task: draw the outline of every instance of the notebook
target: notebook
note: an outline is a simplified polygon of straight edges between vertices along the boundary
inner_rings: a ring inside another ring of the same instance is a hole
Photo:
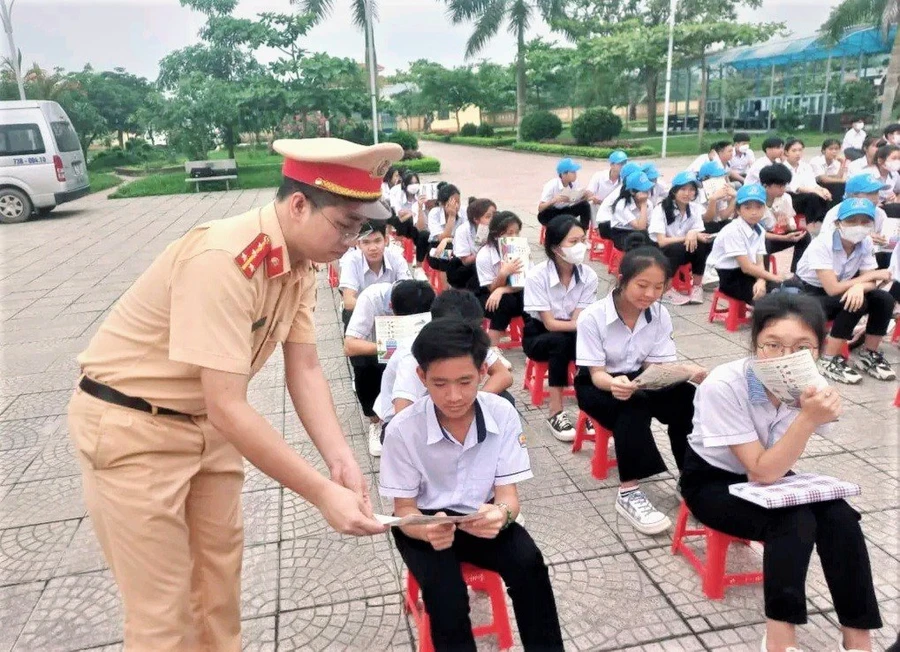
[[[798,473],[783,478],[769,485],[752,482],[738,483],[728,486],[731,494],[767,509],[774,509],[812,503],[829,501],[859,495],[861,491],[859,485],[829,476],[812,473]]]

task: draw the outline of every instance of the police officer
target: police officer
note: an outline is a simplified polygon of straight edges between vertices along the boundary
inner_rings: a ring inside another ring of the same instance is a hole
[[[95,531],[124,600],[126,650],[240,650],[240,577],[243,542],[241,495],[244,457],[268,475],[313,503],[337,532],[368,536],[385,530],[372,516],[365,480],[343,434],[315,347],[316,264],[336,260],[356,241],[361,227],[369,219],[386,219],[391,212],[379,202],[381,176],[403,153],[396,143],[365,147],[336,139],[276,140],[273,148],[285,157],[282,182],[274,202],[239,216],[198,226],[170,245],[120,299],[78,360],[83,374],[69,406],[69,429],[82,470],[85,496]],[[298,416],[330,469],[330,480],[317,473],[247,401],[247,384],[279,344],[283,347],[286,384]]]

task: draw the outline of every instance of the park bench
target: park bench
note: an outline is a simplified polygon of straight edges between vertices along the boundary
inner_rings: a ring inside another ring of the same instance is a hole
[[[230,190],[230,180],[237,179],[237,168],[235,159],[226,159],[222,160],[194,161],[189,161],[185,163],[185,171],[189,177],[185,179],[186,183],[195,183],[195,192],[199,192],[199,186],[202,182],[215,181],[225,181],[226,185],[226,189]]]

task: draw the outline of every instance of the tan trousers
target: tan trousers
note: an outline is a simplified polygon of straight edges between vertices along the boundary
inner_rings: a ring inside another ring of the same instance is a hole
[[[69,431],[82,469],[85,500],[96,534],[123,597],[125,617],[124,643],[127,651],[151,652],[208,650],[217,652],[240,651],[240,581],[243,545],[241,494],[243,471],[241,454],[202,417],[193,418],[156,416],[103,402],[77,389],[68,407]]]

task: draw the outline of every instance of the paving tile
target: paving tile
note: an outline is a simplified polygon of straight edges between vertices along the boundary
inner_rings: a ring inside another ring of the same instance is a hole
[[[243,487],[243,492],[246,493],[266,489],[274,489],[279,487],[278,483],[251,464],[248,460],[244,459],[243,463],[245,476]]]
[[[820,473],[837,477],[860,485],[863,494],[847,499],[860,512],[877,512],[897,506],[898,488],[898,479],[876,469],[858,457],[849,453],[811,458],[801,458],[795,467],[801,471]]]
[[[32,446],[24,448],[15,448],[8,450],[0,451],[0,485],[12,485],[19,481],[31,463],[40,455],[42,450],[40,446]]]
[[[19,481],[26,482],[79,475],[81,471],[76,456],[75,450],[71,440],[65,432],[58,432],[51,441],[46,444],[41,452],[25,470]]]
[[[628,551],[635,551],[663,547],[667,548],[671,545],[672,535],[680,501],[676,493],[674,480],[661,480],[652,482],[643,482],[641,486],[654,506],[662,512],[668,515],[673,524],[672,528],[658,535],[653,536],[640,533],[615,510],[615,503],[618,492],[618,487],[599,489],[584,494]]]
[[[84,517],[80,522],[54,574],[56,576],[72,575],[99,571],[107,569],[107,565],[93,527],[90,517]]]
[[[24,651],[37,650],[60,649],[61,642],[65,641],[65,649],[76,649],[109,644],[121,640],[123,615],[119,594],[110,573],[105,571],[50,580],[22,632],[15,649]]]
[[[242,648],[243,652],[275,652],[276,648],[276,624],[274,616],[255,618],[242,621],[242,638],[243,644]]]
[[[520,500],[527,503],[534,499],[576,493],[578,489],[569,476],[562,464],[547,448],[529,448],[529,456],[534,477],[518,485]]]
[[[5,586],[0,586],[0,613],[3,619],[3,625],[0,629],[0,651],[5,652],[12,650],[41,595],[44,588],[44,582],[25,583]]]
[[[55,433],[62,423],[62,417],[40,417],[9,421],[0,421],[0,451],[7,451],[21,448],[40,447]]]
[[[278,592],[279,560],[278,545],[272,544],[249,546],[244,548],[241,584],[241,612],[243,617],[250,618],[273,615],[277,612]]]
[[[900,563],[900,509],[891,509],[875,514],[870,514],[863,517],[861,524],[866,540],[875,544]]]
[[[761,623],[757,625],[744,626],[699,634],[700,641],[710,650],[714,652],[757,652],[760,648],[760,642],[765,631],[765,625]],[[809,617],[807,625],[797,627],[798,643],[801,649],[813,651],[835,649],[837,637],[837,631],[824,615],[814,615]]]
[[[242,494],[245,545],[250,546],[265,543],[274,543],[280,539],[281,527],[281,488],[275,488],[257,491],[246,492]]]
[[[85,509],[83,504],[80,475],[16,484],[0,501],[0,529],[78,518],[84,517]]]
[[[74,535],[78,524],[78,520],[71,520],[51,523],[0,530],[0,585],[49,579],[54,573]]]
[[[36,417],[62,415],[66,415],[67,405],[72,395],[72,390],[62,390],[20,395],[0,416],[0,420],[29,419]]]

